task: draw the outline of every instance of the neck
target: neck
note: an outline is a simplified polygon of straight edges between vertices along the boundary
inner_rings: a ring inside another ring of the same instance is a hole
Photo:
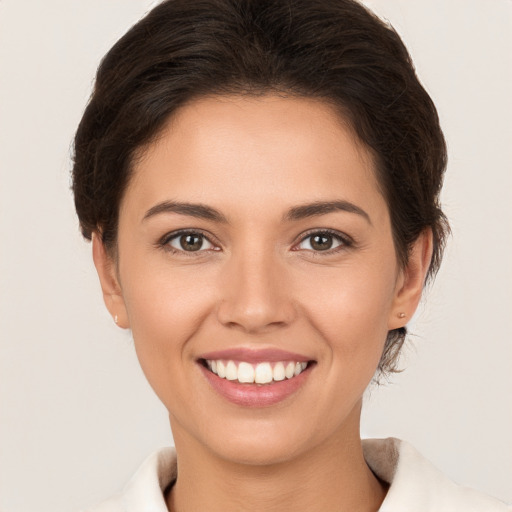
[[[254,511],[277,512],[321,510],[330,510],[360,512],[374,512],[378,510],[385,496],[386,486],[375,477],[364,460],[359,432],[359,420],[357,420],[357,429],[350,428],[352,435],[344,430],[322,444],[285,462],[262,465],[239,464],[221,458],[183,436],[179,429],[174,434],[178,459],[178,480],[167,497],[168,508],[172,512],[187,512],[206,509],[210,512],[245,512]]]

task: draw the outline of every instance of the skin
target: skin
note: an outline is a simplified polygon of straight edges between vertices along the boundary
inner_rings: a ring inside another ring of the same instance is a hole
[[[398,267],[387,206],[376,181],[371,157],[341,118],[328,106],[316,100],[268,95],[263,97],[215,97],[198,99],[178,110],[159,138],[140,155],[120,209],[117,259],[109,256],[97,235],[93,240],[93,253],[107,307],[121,327],[132,329],[137,355],[149,382],[168,410],[178,457],[179,478],[167,498],[170,511],[327,510],[377,511],[385,495],[386,486],[375,477],[363,459],[359,430],[362,396],[377,368],[388,330],[403,326],[417,307],[431,255],[431,237],[428,231],[417,239],[406,268]],[[316,362],[300,390],[279,404],[252,409],[230,403],[211,389],[196,360],[203,353],[235,347],[277,348],[302,354]],[[165,201],[200,203],[216,209],[228,220],[224,223],[173,212],[160,212],[146,218],[148,211]],[[311,202],[343,200],[366,213],[339,210],[296,220],[283,219],[288,209]],[[179,229],[201,230],[206,236],[199,251],[184,251],[178,239],[161,244],[162,237]],[[312,245],[311,232],[334,230],[344,238],[331,238],[332,248],[324,251]]]

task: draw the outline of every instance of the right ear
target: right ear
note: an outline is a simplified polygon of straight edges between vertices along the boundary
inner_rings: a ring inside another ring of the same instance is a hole
[[[92,233],[92,245],[93,259],[99,278],[104,301],[107,308],[117,325],[122,328],[129,328],[129,322],[124,299],[116,270],[116,264],[111,255],[109,255],[99,233]]]

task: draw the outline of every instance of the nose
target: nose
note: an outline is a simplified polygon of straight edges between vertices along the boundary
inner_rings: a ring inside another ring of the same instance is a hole
[[[259,250],[250,254],[246,251],[242,254],[234,255],[226,265],[220,285],[221,297],[217,310],[218,320],[225,326],[254,334],[269,332],[277,328],[285,327],[292,323],[296,316],[296,312],[284,262],[269,251]]]

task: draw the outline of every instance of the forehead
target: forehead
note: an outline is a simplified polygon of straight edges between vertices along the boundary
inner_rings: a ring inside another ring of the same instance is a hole
[[[233,203],[245,204],[248,208],[266,203],[275,206],[325,199],[330,195],[334,199],[367,200],[369,195],[378,193],[373,161],[369,151],[360,143],[350,126],[333,107],[314,99],[268,95],[263,97],[219,96],[196,99],[178,110],[169,121],[155,141],[145,149],[134,166],[134,173],[124,200],[140,210],[160,201],[171,199],[185,199],[213,203],[221,207],[228,207]]]

